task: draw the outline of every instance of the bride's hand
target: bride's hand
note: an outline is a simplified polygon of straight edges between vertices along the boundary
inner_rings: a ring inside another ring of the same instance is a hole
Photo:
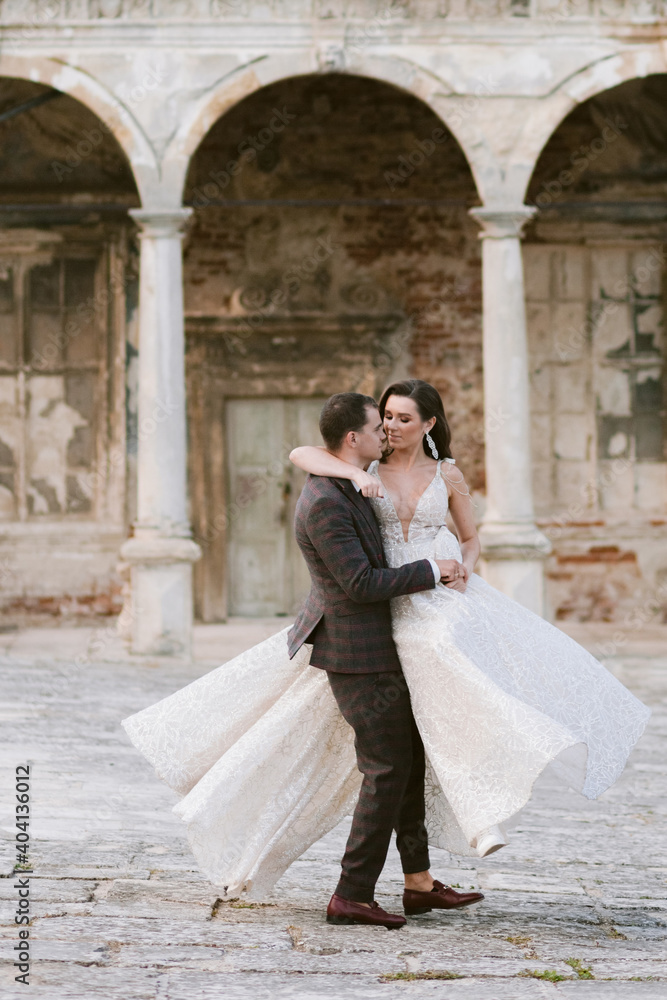
[[[451,589],[454,589],[460,592],[465,592],[467,581],[469,574],[467,569],[464,564],[453,559],[447,560],[436,560],[441,572],[441,582]]]
[[[360,489],[363,496],[368,497],[384,497],[381,484],[377,478],[371,475],[361,468],[354,475],[353,480]]]
[[[451,589],[454,589],[462,593],[466,591],[468,583],[472,570],[463,562],[457,564],[460,571],[459,577],[445,584]]]
[[[467,581],[463,575],[460,577],[449,581],[444,585],[449,588],[457,591],[463,593],[466,591]]]

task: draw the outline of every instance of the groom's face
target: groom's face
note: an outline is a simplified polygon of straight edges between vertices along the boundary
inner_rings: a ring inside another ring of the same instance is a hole
[[[386,436],[379,412],[376,407],[366,406],[367,421],[363,428],[355,434],[356,446],[360,458],[363,458],[366,464],[382,457],[386,441]]]

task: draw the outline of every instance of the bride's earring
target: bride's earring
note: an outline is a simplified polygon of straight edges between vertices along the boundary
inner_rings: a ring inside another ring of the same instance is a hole
[[[434,441],[429,432],[427,432],[425,436],[428,445],[431,451],[432,456],[436,461],[438,458],[438,452]]]

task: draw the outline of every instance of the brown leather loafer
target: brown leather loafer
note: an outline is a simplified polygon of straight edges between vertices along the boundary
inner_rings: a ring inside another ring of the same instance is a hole
[[[458,892],[451,887],[445,885],[438,880],[434,880],[432,891],[404,890],[403,899],[404,912],[408,915],[416,915],[426,913],[437,908],[449,909],[458,908],[471,905],[484,899],[483,893],[475,892]]]
[[[334,894],[331,898],[327,910],[327,922],[334,924],[359,924],[380,925],[390,929],[398,929],[405,925],[406,921],[403,916],[390,914],[380,908],[377,902],[373,902],[370,908],[358,903],[344,898]]]

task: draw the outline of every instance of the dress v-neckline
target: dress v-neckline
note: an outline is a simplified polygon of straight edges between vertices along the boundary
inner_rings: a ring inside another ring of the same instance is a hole
[[[397,509],[390,491],[385,485],[379,472],[379,461],[376,467],[377,476],[385,491],[392,508],[395,517],[400,527],[404,543],[408,545],[410,530],[420,505],[425,495],[435,482],[440,473],[441,460],[437,462],[435,474],[420,495],[408,525],[407,539],[403,528],[403,524],[398,516]]]

